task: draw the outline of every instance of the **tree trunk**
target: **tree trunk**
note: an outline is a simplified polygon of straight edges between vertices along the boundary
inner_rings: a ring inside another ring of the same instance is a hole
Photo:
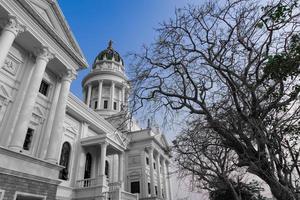
[[[254,167],[255,168],[257,169],[253,170],[253,168],[253,166],[248,168],[248,171],[256,175],[266,182],[270,188],[271,191],[274,197],[278,200],[299,200],[296,195],[292,192],[290,188],[279,183],[279,181],[270,173],[262,171],[256,167]]]

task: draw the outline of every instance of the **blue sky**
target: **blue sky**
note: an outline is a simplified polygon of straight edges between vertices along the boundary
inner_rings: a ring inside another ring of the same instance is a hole
[[[202,0],[58,0],[61,8],[90,66],[99,52],[107,47],[107,43],[111,38],[114,42],[114,47],[123,57],[125,61],[125,67],[129,62],[125,55],[131,52],[139,52],[143,44],[149,44],[155,39],[155,30],[162,21],[167,20],[174,15],[174,10],[190,3],[200,3]],[[80,72],[77,79],[72,83],[71,90],[75,95],[81,98],[82,96],[81,81],[85,75],[89,72],[89,69]]]

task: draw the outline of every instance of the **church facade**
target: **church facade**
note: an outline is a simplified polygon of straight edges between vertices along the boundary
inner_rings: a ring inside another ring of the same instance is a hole
[[[135,122],[126,120],[126,111],[130,86],[125,73],[124,62],[110,41],[107,48],[100,52],[96,57],[90,72],[83,80],[82,84],[84,100],[78,98],[70,92],[70,85],[80,70],[86,69],[88,65],[70,29],[56,0],[0,0],[0,20],[1,24],[0,47],[0,200],[108,200],[132,200],[141,199],[154,200],[158,199],[172,200],[172,195],[169,172],[170,152],[166,138],[158,130],[149,126],[145,129],[141,129]]]

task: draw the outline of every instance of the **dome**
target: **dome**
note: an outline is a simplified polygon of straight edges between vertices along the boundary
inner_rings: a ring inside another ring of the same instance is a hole
[[[108,60],[117,62],[121,64],[122,66],[123,64],[123,60],[118,52],[113,49],[112,44],[113,42],[110,40],[108,44],[108,45],[107,49],[104,50],[100,52],[96,58],[95,57],[94,66],[93,64],[94,68],[98,61],[104,61]]]

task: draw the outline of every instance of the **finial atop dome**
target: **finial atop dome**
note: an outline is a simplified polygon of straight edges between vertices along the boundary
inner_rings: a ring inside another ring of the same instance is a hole
[[[113,41],[111,40],[109,40],[108,47],[108,49],[112,49]]]

